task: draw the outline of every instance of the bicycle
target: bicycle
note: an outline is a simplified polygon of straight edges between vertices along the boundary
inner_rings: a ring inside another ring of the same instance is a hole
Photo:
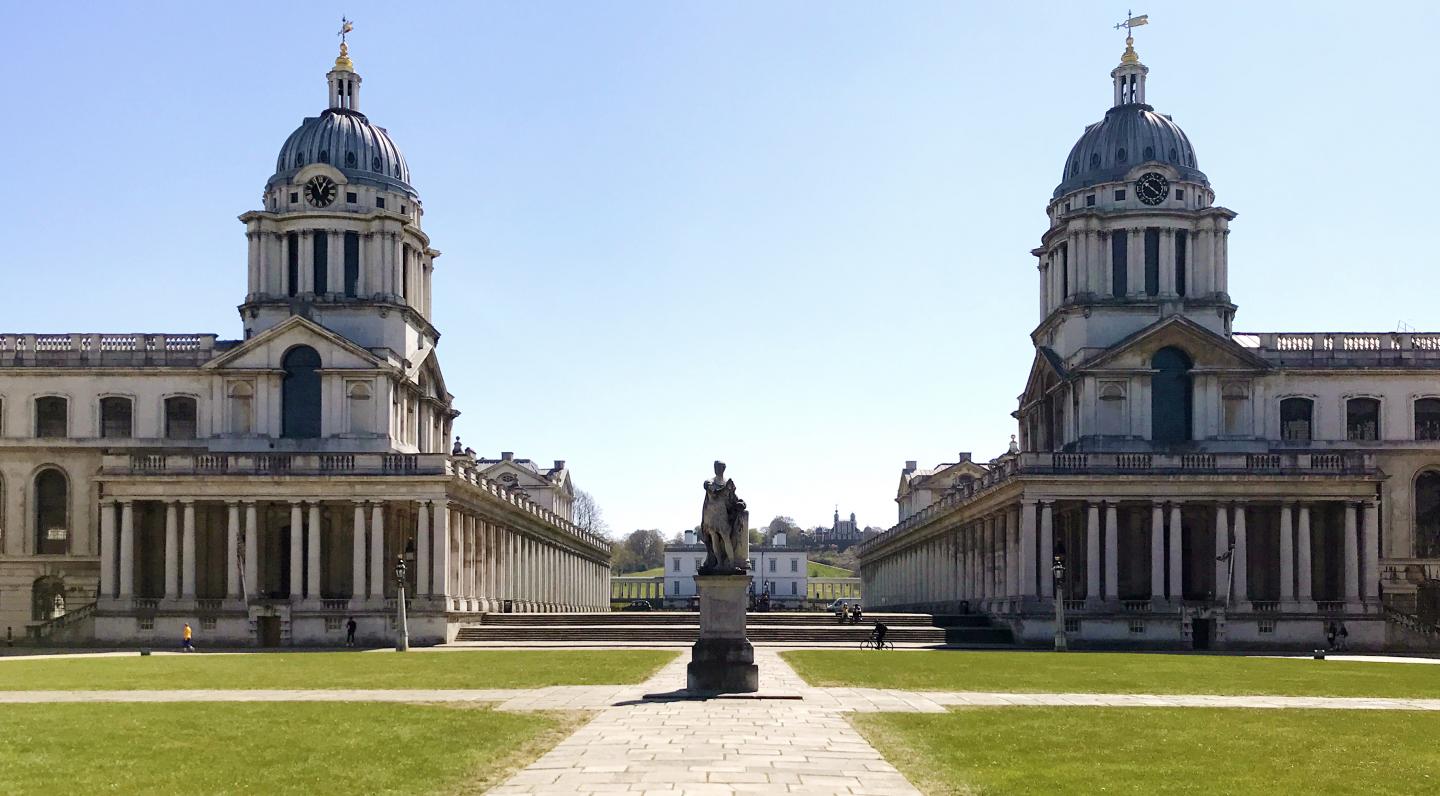
[[[888,639],[883,641],[879,641],[873,636],[863,640],[860,644],[861,649],[894,650],[894,642]]]

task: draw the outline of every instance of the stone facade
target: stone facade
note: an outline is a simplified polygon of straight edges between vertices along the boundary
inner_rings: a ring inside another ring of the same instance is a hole
[[[1417,611],[1417,597],[1440,581],[1440,474],[1440,430],[1440,333],[1243,333],[1232,330],[1235,307],[1228,292],[1227,235],[1235,213],[1219,206],[1182,130],[1144,103],[1147,70],[1129,46],[1114,79],[1116,105],[1075,144],[1048,210],[1050,225],[1039,248],[1040,324],[1032,333],[1035,358],[1017,410],[1018,442],[989,465],[921,471],[908,462],[897,495],[900,524],[860,547],[866,604],[876,609],[982,610],[1009,624],[1026,643],[1048,643],[1055,631],[1058,595],[1072,642],[1173,647],[1323,647],[1327,626],[1344,624],[1351,646],[1375,648],[1407,642],[1404,617]]]
[[[359,77],[344,53],[328,76],[330,108],[307,120],[287,141],[264,193],[265,208],[242,215],[250,245],[242,340],[219,340],[214,334],[0,334],[0,621],[11,633],[73,643],[173,643],[188,620],[203,643],[320,644],[343,642],[345,619],[355,617],[363,640],[391,637],[398,561],[406,561],[411,635],[417,643],[441,643],[473,612],[500,610],[603,610],[608,602],[609,544],[571,523],[573,488],[563,462],[522,482],[504,477],[490,461],[446,448],[456,415],[437,357],[438,332],[430,321],[435,252],[419,224],[423,212],[402,157],[385,132],[358,112]]]

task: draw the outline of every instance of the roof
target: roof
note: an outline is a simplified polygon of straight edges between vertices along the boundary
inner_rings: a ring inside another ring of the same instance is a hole
[[[372,124],[365,115],[356,111],[333,108],[325,110],[319,117],[307,117],[285,141],[277,157],[276,171],[267,184],[286,182],[299,170],[312,163],[325,163],[339,170],[352,182],[371,184],[386,190],[399,190],[415,195],[410,183],[410,174],[405,159],[384,128]]]
[[[1089,125],[1069,153],[1062,172],[1062,179],[1052,195],[1057,198],[1072,191],[1099,184],[1124,180],[1132,169],[1147,162],[1162,163],[1176,170],[1182,178],[1208,185],[1208,178],[1198,170],[1195,151],[1184,131],[1167,115],[1156,113],[1149,104],[1129,103],[1111,107],[1100,122]]]

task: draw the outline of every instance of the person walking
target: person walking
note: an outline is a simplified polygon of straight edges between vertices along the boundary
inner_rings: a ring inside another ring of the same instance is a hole
[[[355,646],[356,640],[357,623],[353,616],[348,619],[346,626],[346,646],[351,647]]]
[[[193,639],[193,632],[190,625],[187,621],[183,626],[182,637],[182,652],[194,652]]]

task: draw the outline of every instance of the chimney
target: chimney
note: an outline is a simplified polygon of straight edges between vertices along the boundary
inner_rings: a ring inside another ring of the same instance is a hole
[[[909,473],[916,471],[918,468],[916,460],[906,460],[905,465],[904,472]]]
[[[772,534],[772,545],[778,547],[782,547],[786,546],[787,535],[785,531],[781,530]]]
[[[685,545],[694,545],[697,543],[696,538],[696,532],[692,529],[688,529],[684,531],[683,537]]]
[[[972,452],[963,452],[963,451],[958,454],[958,462],[962,463],[971,461],[972,457]]]
[[[554,460],[554,470],[561,470],[565,469],[566,461],[564,460]]]
[[[507,451],[501,453],[501,461],[509,461],[513,459],[513,452]]]

